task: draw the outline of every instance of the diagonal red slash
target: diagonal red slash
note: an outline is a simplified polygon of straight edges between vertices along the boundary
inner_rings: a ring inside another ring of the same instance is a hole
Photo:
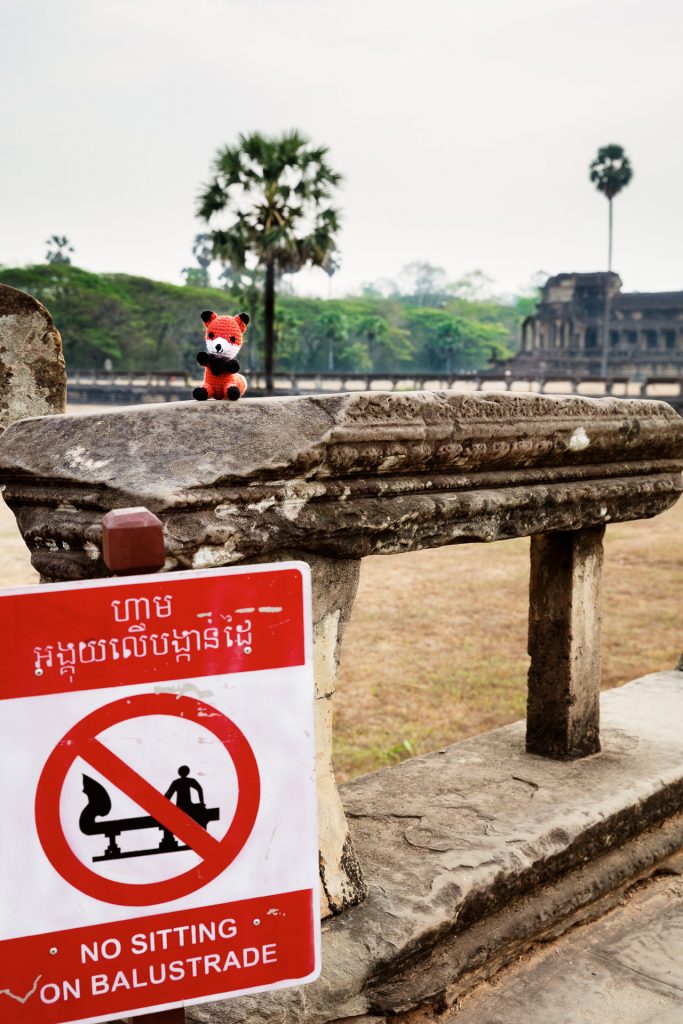
[[[96,738],[91,738],[77,752],[92,767],[123,792],[162,825],[205,860],[215,855],[220,843],[185,812],[172,802]]]
[[[94,899],[120,906],[150,906],[179,899],[204,887],[226,869],[241,852],[251,833],[259,810],[261,786],[258,765],[249,741],[232,720],[212,706],[194,698],[166,693],[144,693],[121,699],[97,708],[74,725],[55,746],[44,765],[36,790],[35,805],[36,825],[41,846],[52,866],[68,883]],[[74,853],[64,831],[59,808],[66,775],[77,757],[82,758],[148,811],[163,828],[168,828],[198,854],[199,860],[193,867],[171,878],[141,883],[117,881],[92,870]],[[213,735],[233,762],[238,782],[237,806],[225,834],[216,840],[107,748],[97,737],[108,728],[119,723],[159,715],[195,722]]]

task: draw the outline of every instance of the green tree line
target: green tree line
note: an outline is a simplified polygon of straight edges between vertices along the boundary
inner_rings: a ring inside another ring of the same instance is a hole
[[[275,325],[278,370],[347,370],[387,372],[444,371],[456,372],[484,368],[493,359],[506,358],[516,350],[519,323],[535,304],[530,296],[506,302],[480,297],[465,288],[434,294],[393,291],[386,294],[368,285],[362,295],[338,299],[312,299],[283,294],[278,303]],[[244,369],[263,367],[264,331],[257,288],[246,286],[228,275],[225,289],[189,285],[179,286],[124,274],[95,274],[66,263],[51,263],[20,268],[0,268],[0,281],[34,295],[48,308],[63,338],[66,361],[71,368],[101,368],[108,359],[116,369],[198,369],[194,358],[204,342],[200,311],[211,308],[219,313],[246,310],[252,315],[241,362]]]

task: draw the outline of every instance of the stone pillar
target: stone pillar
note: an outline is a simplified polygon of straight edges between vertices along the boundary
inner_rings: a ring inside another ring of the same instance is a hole
[[[604,525],[572,531],[563,531],[531,537],[529,651],[530,657],[526,743],[528,752],[559,759],[573,759],[600,751],[599,730],[599,712],[603,539]]]
[[[0,283],[0,432],[14,421],[26,417],[65,412],[66,399],[66,373],[60,336],[46,308],[30,295]]]
[[[351,840],[332,765],[333,701],[344,633],[356,593],[361,559],[334,559],[311,555],[303,555],[311,568],[313,605],[313,645],[316,694],[316,742],[321,891],[321,917],[327,917],[361,901],[368,892]]]

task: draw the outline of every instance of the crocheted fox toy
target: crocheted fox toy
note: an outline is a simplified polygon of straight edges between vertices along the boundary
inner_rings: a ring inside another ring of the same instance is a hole
[[[204,367],[204,377],[203,386],[193,389],[193,396],[196,400],[203,401],[210,398],[236,400],[245,393],[247,386],[246,379],[238,372],[239,364],[235,357],[239,353],[242,343],[242,336],[249,321],[249,316],[245,313],[240,313],[235,317],[226,315],[222,317],[211,311],[203,311],[200,316],[206,327],[205,336],[206,350],[197,354],[197,362]]]

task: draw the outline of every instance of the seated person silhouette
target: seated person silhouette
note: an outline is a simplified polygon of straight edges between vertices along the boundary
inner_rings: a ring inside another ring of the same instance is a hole
[[[204,799],[202,787],[198,782],[189,776],[190,770],[188,766],[182,766],[178,768],[178,778],[174,780],[164,796],[170,800],[175,796],[177,806],[191,816],[193,815],[193,811],[197,804],[204,806]],[[197,792],[199,800],[193,802],[192,795],[193,790]]]
[[[178,808],[197,821],[197,809],[205,807],[203,790],[200,784],[189,775],[190,771],[189,766],[183,765],[178,768],[178,777],[172,783],[166,792],[165,797],[171,801],[175,796],[175,802]],[[178,844],[173,834],[164,828],[164,835],[160,846],[161,850],[178,849]],[[193,790],[198,794],[198,800],[192,800]]]

